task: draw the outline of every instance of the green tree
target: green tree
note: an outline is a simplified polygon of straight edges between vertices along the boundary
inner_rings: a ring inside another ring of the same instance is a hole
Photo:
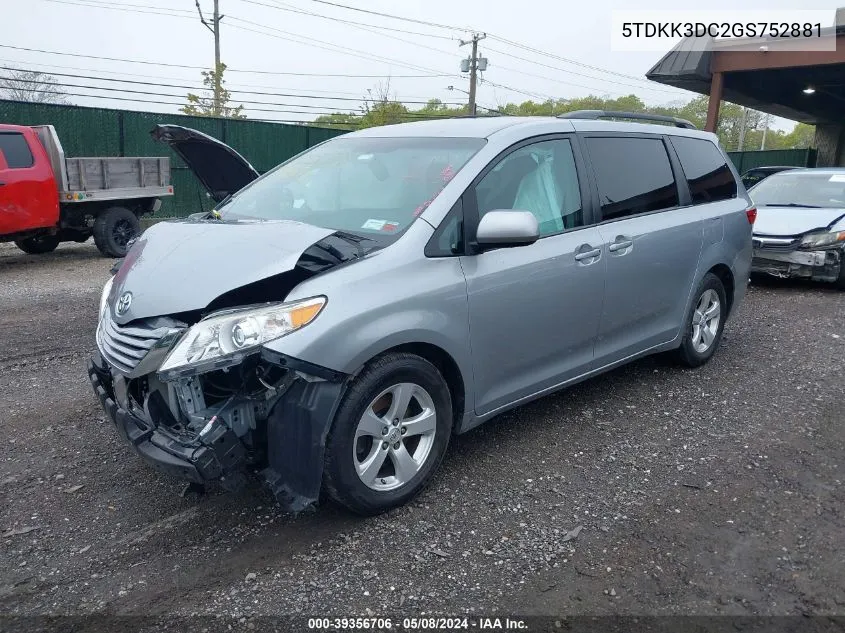
[[[705,127],[709,97],[705,95],[697,96],[686,102],[680,101],[671,104],[658,106],[648,106],[637,96],[632,94],[613,98],[607,98],[593,95],[571,99],[551,99],[540,102],[529,100],[519,103],[498,104],[496,111],[513,116],[553,116],[577,110],[601,110],[635,112],[645,112],[673,116],[691,121],[699,130]],[[411,111],[386,90],[380,88],[378,97],[365,97],[360,114],[339,113],[318,117],[313,123],[329,123],[345,129],[354,129],[407,121],[459,116],[467,113],[467,106],[448,107],[438,99],[431,99],[419,109]],[[721,143],[727,150],[734,151],[739,147],[744,107],[726,102],[720,107],[720,118],[717,134]],[[768,130],[766,134],[766,149],[806,148],[812,145],[814,127],[800,123],[789,133],[778,130]],[[766,115],[758,111],[745,109],[745,127],[744,150],[760,149]]]
[[[214,70],[202,71],[203,81],[206,91],[199,95],[190,93],[186,97],[188,104],[179,109],[183,113],[194,116],[233,118],[247,118],[243,112],[244,108],[243,104],[235,106],[230,104],[231,94],[224,86],[225,82],[224,75],[227,66],[222,63]],[[214,90],[219,75],[220,90],[219,108],[215,105]]]

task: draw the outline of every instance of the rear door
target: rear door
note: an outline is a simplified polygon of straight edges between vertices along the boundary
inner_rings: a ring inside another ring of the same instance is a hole
[[[702,247],[702,224],[700,211],[691,205],[686,187],[679,188],[674,174],[680,170],[668,139],[658,134],[583,134],[583,140],[595,175],[600,207],[599,229],[607,262],[606,290],[595,353],[595,368],[608,365],[673,339],[679,330],[694,280]]]
[[[601,307],[606,260],[602,253],[600,232],[592,225],[592,198],[584,177],[586,169],[572,134],[527,140],[510,148],[483,171],[464,196],[464,210],[470,241],[479,218],[493,209],[529,210],[537,217],[541,238],[529,246],[494,249],[460,257],[467,283],[470,323],[470,334],[477,414],[483,415],[551,389],[590,369]]]
[[[31,229],[56,226],[58,222],[58,195],[51,169],[46,159],[46,154],[41,146],[34,131],[17,129],[4,129],[0,126],[0,235],[7,235]]]

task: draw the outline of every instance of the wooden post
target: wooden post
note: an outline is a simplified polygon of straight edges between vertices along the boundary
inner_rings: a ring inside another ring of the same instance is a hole
[[[709,98],[705,130],[711,132],[716,132],[718,125],[720,104],[722,99],[723,89],[723,74],[720,72],[712,72],[711,86]]]

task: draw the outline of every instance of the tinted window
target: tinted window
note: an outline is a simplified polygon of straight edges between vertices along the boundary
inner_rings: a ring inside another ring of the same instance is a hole
[[[722,154],[712,142],[700,139],[681,137],[673,137],[671,141],[678,155],[692,195],[693,204],[711,202],[737,197],[737,186],[733,176]],[[753,175],[758,180],[764,178],[767,174],[758,172]]]
[[[587,137],[586,141],[596,176],[600,195],[602,220],[615,219],[631,215],[674,207],[679,204],[678,194],[667,152],[661,139],[653,139],[622,137],[613,138],[601,137]]]
[[[13,169],[30,167],[34,164],[33,156],[22,134],[18,133],[0,133],[0,150],[5,158],[8,167]]]
[[[541,235],[553,234],[571,228],[583,225],[583,213],[577,173],[571,143],[564,138],[536,143],[519,148],[506,156],[477,184],[476,193],[480,217],[492,210],[517,210],[530,211],[537,218]]]

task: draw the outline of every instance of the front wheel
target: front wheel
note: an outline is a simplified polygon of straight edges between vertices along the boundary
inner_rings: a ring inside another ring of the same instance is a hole
[[[402,353],[392,353],[379,358],[362,371],[349,388],[339,409],[327,441],[325,469],[325,489],[331,498],[358,514],[375,515],[406,502],[420,492],[430,480],[445,455],[452,429],[452,409],[449,389],[437,368],[419,356]]]
[[[43,254],[51,252],[55,250],[60,242],[58,236],[54,235],[43,235],[23,239],[15,241],[16,246],[21,250],[29,254]]]
[[[125,256],[128,250],[129,241],[141,234],[140,221],[135,213],[124,207],[112,207],[100,213],[95,220],[93,230],[95,243],[98,249],[103,255],[120,258]]]
[[[676,360],[689,367],[698,367],[709,361],[720,343],[727,314],[727,304],[724,286],[716,275],[709,273],[703,278],[695,295],[692,307],[687,316],[685,332],[680,346],[676,351]]]

